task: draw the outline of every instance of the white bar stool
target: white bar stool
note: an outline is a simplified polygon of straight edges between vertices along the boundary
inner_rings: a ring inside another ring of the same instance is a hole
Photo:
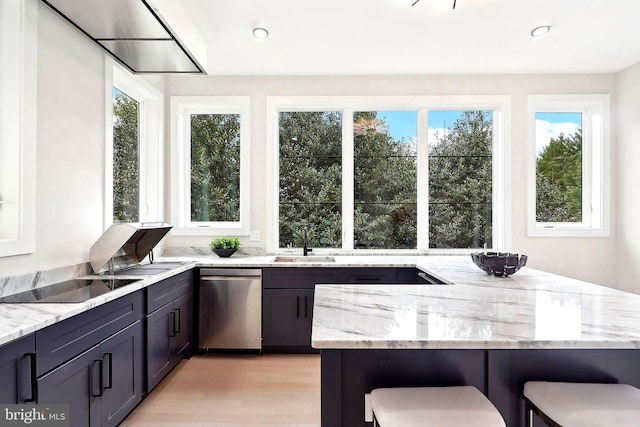
[[[554,427],[635,427],[640,426],[640,390],[632,386],[624,384],[610,384],[576,383],[530,381],[524,384],[524,391],[526,411],[526,427],[533,427],[533,415],[536,414],[546,425]]]
[[[374,427],[429,427],[506,427],[503,418],[491,402],[476,388],[472,386],[457,386],[454,387],[381,388],[371,391],[371,403],[374,416]]]

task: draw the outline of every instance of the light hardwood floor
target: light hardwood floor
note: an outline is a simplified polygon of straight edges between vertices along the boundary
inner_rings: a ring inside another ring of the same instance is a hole
[[[129,416],[120,426],[126,427],[320,427],[320,359],[318,355],[203,355],[182,361],[169,375]]]

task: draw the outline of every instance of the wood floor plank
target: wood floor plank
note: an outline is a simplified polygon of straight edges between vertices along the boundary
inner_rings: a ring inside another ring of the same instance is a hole
[[[320,427],[320,359],[318,355],[201,355],[181,362],[157,388],[137,407],[120,426],[126,427]]]

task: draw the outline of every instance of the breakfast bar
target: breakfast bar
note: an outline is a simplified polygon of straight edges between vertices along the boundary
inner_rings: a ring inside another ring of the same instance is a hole
[[[494,403],[509,427],[524,426],[524,403],[521,387],[529,380],[618,383],[640,386],[640,296],[528,268],[507,277],[493,277],[479,270],[467,257],[423,257],[420,268],[448,283],[444,285],[317,285],[315,291],[312,345],[321,351],[322,427],[368,426],[368,393],[379,387],[474,385]]]

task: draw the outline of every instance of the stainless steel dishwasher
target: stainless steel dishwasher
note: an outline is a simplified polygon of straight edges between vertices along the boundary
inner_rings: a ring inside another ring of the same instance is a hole
[[[209,349],[228,350],[262,350],[262,292],[261,269],[241,269],[201,268],[200,273],[199,332],[199,348],[204,351]]]

